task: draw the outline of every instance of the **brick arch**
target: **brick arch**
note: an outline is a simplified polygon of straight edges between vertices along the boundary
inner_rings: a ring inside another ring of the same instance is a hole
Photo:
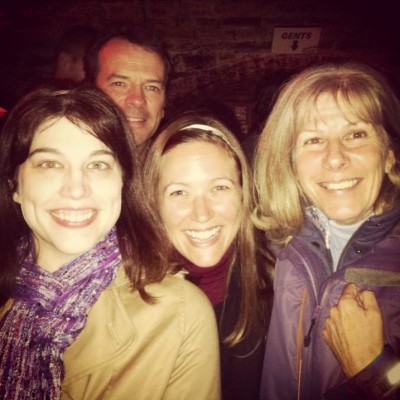
[[[254,124],[260,116],[256,114],[256,103],[259,91],[261,85],[268,81],[268,77],[278,71],[295,72],[313,64],[331,61],[343,61],[350,60],[369,63],[378,67],[385,67],[389,62],[380,55],[374,55],[361,53],[357,54],[344,52],[319,52],[313,55],[298,55],[294,56],[265,54],[246,58],[241,61],[213,68],[194,69],[187,71],[172,79],[169,91],[169,109],[167,106],[167,116],[174,115],[185,109],[207,103],[211,107],[216,105],[225,106],[235,113],[239,124],[238,134],[242,139],[254,128]]]

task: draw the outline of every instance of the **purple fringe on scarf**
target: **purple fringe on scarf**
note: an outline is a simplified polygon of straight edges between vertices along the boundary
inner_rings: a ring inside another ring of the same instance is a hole
[[[104,240],[100,242],[91,250],[51,273],[42,269],[30,260],[23,261],[16,283],[16,288],[11,307],[0,322],[0,399],[15,400],[55,400],[60,398],[64,370],[62,354],[67,347],[72,344],[86,324],[88,310],[97,300],[102,292],[114,279],[121,261],[115,228],[113,228]]]

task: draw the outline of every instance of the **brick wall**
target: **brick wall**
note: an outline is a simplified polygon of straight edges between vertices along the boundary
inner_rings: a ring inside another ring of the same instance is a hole
[[[154,26],[168,46],[174,67],[174,73],[171,85],[168,113],[172,114],[190,101],[198,104],[212,99],[231,108],[241,120],[244,134],[251,124],[251,114],[260,84],[265,81],[265,77],[277,70],[296,70],[316,62],[334,59],[353,59],[367,62],[386,70],[396,78],[399,67],[399,54],[395,30],[397,17],[383,0],[373,5],[361,0],[244,0],[43,0],[3,0],[4,5],[0,7],[0,30],[3,46],[2,64],[0,68],[0,95],[12,100],[33,83],[50,75],[54,49],[58,39],[65,30],[75,24],[88,24],[100,29],[116,24],[145,22]],[[270,54],[273,32],[275,26],[321,26],[320,42],[316,53],[303,55],[282,55]]]

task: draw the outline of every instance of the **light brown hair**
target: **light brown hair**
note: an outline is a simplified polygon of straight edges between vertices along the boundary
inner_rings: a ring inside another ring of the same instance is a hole
[[[383,76],[374,69],[365,65],[353,63],[329,64],[309,68],[291,78],[281,91],[263,130],[260,136],[255,158],[255,179],[258,196],[258,202],[253,217],[256,226],[266,231],[269,238],[277,242],[286,242],[302,228],[304,220],[303,205],[306,200],[297,180],[292,159],[295,142],[305,122],[316,108],[316,103],[321,93],[329,93],[337,102],[339,97],[361,120],[371,123],[379,134],[382,145],[382,153],[385,157],[390,150],[394,153],[395,161],[389,173],[385,176],[380,193],[374,207],[375,213],[380,213],[393,207],[399,198],[400,188],[400,103],[393,90]]]
[[[239,271],[241,292],[240,297],[240,307],[233,331],[225,338],[225,342],[232,346],[239,342],[244,337],[257,325],[257,320],[266,316],[266,312],[263,308],[263,302],[259,297],[266,284],[263,272],[258,269],[258,264],[256,260],[256,251],[254,227],[250,218],[254,205],[252,194],[253,193],[251,172],[244,154],[237,139],[224,125],[214,118],[202,115],[188,113],[182,115],[170,123],[154,140],[147,155],[144,169],[146,178],[145,185],[153,208],[159,210],[159,200],[158,185],[162,171],[161,166],[162,157],[171,149],[183,143],[200,142],[211,143],[225,150],[235,162],[242,190],[242,221],[234,245],[234,260],[231,264],[228,281],[232,274],[232,269],[234,264],[238,265]],[[172,245],[170,242],[171,250],[171,260],[173,252]],[[267,265],[262,265],[261,269],[267,269]],[[159,212],[157,217],[161,220]]]

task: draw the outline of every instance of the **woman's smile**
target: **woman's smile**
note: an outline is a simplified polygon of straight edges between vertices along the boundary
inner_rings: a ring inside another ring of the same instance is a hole
[[[215,265],[223,256],[237,235],[242,219],[242,192],[235,162],[226,150],[212,143],[200,142],[189,142],[180,144],[163,155],[159,189],[160,197],[159,201],[161,217],[170,239],[177,251],[197,266],[207,267]]]
[[[93,209],[59,209],[55,210],[51,210],[50,213],[53,217],[56,222],[67,227],[71,227],[76,228],[83,227],[89,225],[94,219],[96,217],[97,211]]]

